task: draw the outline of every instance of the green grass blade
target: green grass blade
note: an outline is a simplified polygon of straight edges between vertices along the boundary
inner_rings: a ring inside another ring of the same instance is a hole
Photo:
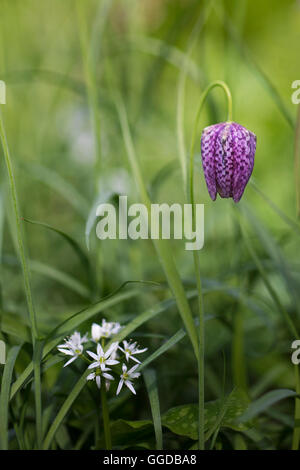
[[[292,450],[299,450],[300,434],[300,383],[300,379],[299,366],[295,364],[294,369],[295,377],[296,389],[297,397],[295,398],[295,402],[294,429],[293,433]]]
[[[32,220],[27,218],[23,218],[24,221],[31,224],[43,227],[56,233],[62,237],[70,246],[72,249],[76,254],[80,260],[85,269],[86,269],[88,276],[91,276],[90,266],[90,262],[88,257],[78,242],[73,238],[69,235],[63,231],[52,226],[46,223]]]
[[[84,218],[85,218],[89,210],[89,202],[78,192],[76,188],[63,178],[55,171],[39,164],[35,164],[31,163],[30,165],[23,164],[21,168],[25,170],[29,175],[32,178],[46,185],[52,189],[61,196]]]
[[[249,252],[255,263],[264,283],[272,298],[278,310],[282,315],[293,338],[298,338],[297,329],[292,319],[281,302],[279,297],[277,293],[270,282],[267,274],[253,247],[242,223],[240,221],[241,232],[246,246]]]
[[[159,239],[153,241],[158,257],[166,276],[169,285],[176,300],[177,306],[183,322],[186,328],[195,353],[196,358],[198,358],[198,341],[197,332],[195,328],[191,311],[187,301],[184,289],[174,261],[173,254],[168,240]],[[149,214],[151,203],[149,199],[144,181],[140,169],[139,164],[134,147],[128,122],[126,110],[123,101],[119,95],[115,97],[115,102],[120,122],[124,142],[128,157],[129,162],[141,199],[148,209]]]
[[[294,166],[295,176],[296,196],[296,200],[297,216],[299,219],[300,215],[300,106],[298,106],[298,110],[295,130],[294,147]]]
[[[90,371],[86,370],[84,374],[80,378],[72,390],[63,404],[51,425],[51,426],[45,438],[43,445],[44,450],[50,449],[49,448],[57,430],[62,423],[66,415],[69,411],[74,402],[86,384],[86,378]]]
[[[156,450],[163,450],[163,441],[161,420],[160,407],[158,391],[157,386],[157,379],[155,371],[152,369],[146,369],[143,373],[143,375],[145,382],[148,394],[151,410],[154,428],[156,441]]]
[[[153,353],[144,360],[142,364],[139,368],[139,370],[142,370],[159,357],[166,352],[177,343],[183,339],[186,334],[186,332],[182,329],[181,329],[170,338],[159,348]]]
[[[253,189],[272,209],[290,228],[294,230],[297,235],[300,235],[300,224],[295,221],[284,213],[274,202],[270,200],[266,194],[262,191],[254,181],[251,177],[250,184],[250,185]]]
[[[10,349],[8,354],[6,364],[5,363],[2,379],[0,397],[0,417],[1,415],[0,424],[0,447],[3,451],[8,449],[8,418],[9,402],[11,383],[13,370],[17,356],[20,350],[21,346],[15,346]]]
[[[24,285],[32,331],[33,342],[38,335],[36,315],[34,307],[31,289],[29,271],[25,252],[23,236],[21,224],[21,219],[19,211],[18,199],[12,163],[4,126],[2,116],[0,113],[0,139],[2,144],[4,156],[8,174],[14,216],[16,228],[18,249],[23,273]]]
[[[88,299],[92,296],[89,288],[84,284],[79,281],[72,276],[47,264],[34,260],[29,260],[29,264],[31,272],[35,272],[39,274],[55,281],[59,283],[63,286],[75,292],[83,298]]]
[[[42,422],[42,399],[41,376],[41,366],[43,347],[43,341],[37,340],[35,344],[33,360],[34,383],[35,395],[35,405],[36,427],[36,441],[37,449],[41,449],[42,439],[42,431],[43,427]]]
[[[267,393],[255,401],[250,404],[248,408],[238,420],[238,422],[246,422],[252,419],[261,413],[267,410],[269,407],[282,400],[290,397],[294,397],[298,394],[294,391],[286,389],[277,389],[279,390],[274,390]]]

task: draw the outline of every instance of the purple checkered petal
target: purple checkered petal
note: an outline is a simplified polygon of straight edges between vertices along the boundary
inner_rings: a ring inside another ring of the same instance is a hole
[[[210,126],[204,129],[201,139],[201,149],[204,174],[209,194],[214,201],[218,192],[222,198],[232,197],[236,203],[241,199],[246,185],[251,175],[254,164],[254,158],[256,147],[256,136],[241,125],[231,122],[226,122]]]
[[[233,183],[233,198],[235,202],[238,202],[241,198],[252,173],[254,165],[254,158],[256,147],[256,136],[251,132],[244,128],[235,124],[236,130],[233,130],[233,135],[239,126],[242,129],[239,129],[242,134],[241,138],[239,133],[235,139],[236,143],[236,154],[234,174]]]
[[[216,142],[218,135],[226,124],[222,123],[207,127],[203,131],[201,139],[201,149],[203,169],[208,191],[212,200],[216,199],[217,192],[216,181],[215,160],[215,156]]]

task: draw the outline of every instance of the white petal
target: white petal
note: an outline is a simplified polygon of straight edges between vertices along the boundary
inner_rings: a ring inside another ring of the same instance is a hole
[[[138,372],[130,374],[130,378],[134,379],[139,377],[141,374]]]
[[[125,380],[121,379],[118,385],[117,392],[116,390],[116,394],[117,396],[120,392],[122,388],[124,381]]]
[[[141,350],[137,349],[134,351],[134,354],[139,354],[144,352],[147,351],[148,348],[145,348]]]
[[[99,342],[97,345],[97,351],[98,357],[103,356],[104,354],[104,352],[102,347]]]
[[[81,340],[82,343],[88,342],[89,338],[88,340],[88,333],[86,333]]]
[[[125,385],[129,388],[132,393],[136,395],[136,392],[133,386],[130,381],[126,380],[125,383]]]
[[[70,364],[74,361],[76,360],[77,356],[73,356],[70,360],[65,363],[63,367],[65,367]]]
[[[106,362],[107,365],[114,365],[119,363],[119,361],[111,359],[108,359]]]
[[[130,357],[131,359],[139,364],[142,362],[140,361],[132,355]]]
[[[114,380],[114,377],[112,375],[105,373],[101,374],[104,375],[102,376],[110,380]]]
[[[100,389],[101,385],[101,379],[100,375],[97,375],[96,378],[96,383],[98,388]]]
[[[115,351],[116,348],[117,350],[118,344],[119,343],[115,342],[113,343],[112,343],[108,350],[107,350],[105,354],[105,358],[108,358],[112,353],[113,352]]]
[[[97,342],[100,339],[101,335],[101,328],[99,324],[93,323],[91,329],[92,339]]]
[[[88,375],[86,379],[87,380],[94,380],[95,378],[95,373],[92,373]]]
[[[58,350],[62,353],[64,354],[73,356],[74,355],[73,351],[71,351],[68,349],[63,349],[59,348]]]
[[[132,372],[134,372],[139,366],[140,365],[136,365],[132,367],[128,372],[128,374],[132,374]]]
[[[92,369],[98,367],[100,366],[98,365],[100,365],[98,361],[96,362],[94,362],[88,366],[88,369]]]
[[[123,362],[122,366],[122,370],[124,374],[127,370],[127,367]]]
[[[99,359],[97,355],[91,351],[87,351],[87,354],[90,354],[88,355],[94,359],[94,360],[98,361],[98,359]]]

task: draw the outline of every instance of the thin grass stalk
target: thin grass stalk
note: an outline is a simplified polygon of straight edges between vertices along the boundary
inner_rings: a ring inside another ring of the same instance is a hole
[[[204,314],[204,310],[202,286],[200,271],[200,260],[199,251],[194,250],[193,254],[197,288],[198,294],[199,325],[198,334],[198,343],[199,347],[198,364],[198,386],[199,394],[198,399],[199,407],[198,426],[199,424],[198,439],[198,445],[200,450],[205,450],[205,444],[204,425],[205,423],[204,410],[205,398],[204,358],[205,352],[205,337]],[[196,136],[197,136],[200,117],[204,104],[210,91],[216,87],[221,87],[224,91],[227,97],[228,107],[228,121],[231,121],[232,117],[232,100],[230,90],[224,82],[220,81],[214,81],[205,89],[201,96],[199,105],[194,124],[190,150],[190,170],[189,175],[190,179],[189,184],[190,195],[189,193],[190,202],[192,205],[192,218],[193,230],[195,226],[194,178],[194,159]]]
[[[178,308],[195,352],[196,358],[198,358],[198,338],[189,304],[179,275],[175,264],[174,259],[167,240],[159,239],[153,241],[156,250],[161,264],[165,273],[168,283],[176,300]],[[141,172],[133,144],[129,126],[125,107],[122,99],[120,95],[114,92],[114,98],[119,118],[124,141],[130,166],[142,200],[147,208],[149,214],[151,211],[151,204]]]
[[[293,433],[292,450],[299,450],[300,436],[300,397],[299,399],[300,393],[300,381],[299,366],[295,364],[294,368],[295,376],[296,389],[296,393],[299,395],[295,398],[295,409],[294,428]]]
[[[29,272],[26,255],[25,252],[23,236],[21,224],[21,219],[18,202],[17,192],[11,157],[10,154],[7,140],[2,116],[0,113],[0,138],[2,145],[6,165],[8,174],[11,197],[16,228],[18,250],[23,274],[24,285],[28,308],[32,335],[33,344],[38,335],[36,315],[32,295]]]
[[[294,163],[296,194],[296,214],[298,219],[300,216],[300,106],[298,106],[298,110],[297,117],[295,132],[294,149]]]
[[[35,344],[33,361],[33,365],[35,394],[35,404],[36,426],[36,439],[37,449],[42,449],[43,430],[42,413],[42,397],[41,374],[41,366],[43,347],[43,341],[37,340]]]
[[[276,291],[273,287],[268,278],[267,274],[252,245],[246,233],[241,220],[239,220],[243,239],[248,250],[255,263],[265,285],[276,306],[278,310],[282,315],[286,323],[288,329],[293,339],[294,338],[298,338],[299,336],[297,329],[292,319],[287,311],[281,302],[279,297]]]
[[[30,322],[34,355],[35,357],[38,338],[38,329],[31,288],[29,272],[25,251],[19,209],[17,192],[12,164],[2,116],[0,113],[0,136],[6,165],[8,173],[11,197],[16,228],[18,250],[22,268],[25,292],[26,296]],[[36,362],[36,366],[34,369],[34,387],[36,411],[36,426],[37,440],[41,434],[42,422],[41,389],[40,384],[40,366]]]

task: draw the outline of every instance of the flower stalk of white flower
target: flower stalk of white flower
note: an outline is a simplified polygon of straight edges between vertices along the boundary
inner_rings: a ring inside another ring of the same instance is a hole
[[[65,342],[62,344],[57,346],[57,349],[62,353],[69,356],[72,356],[70,360],[65,363],[64,366],[65,367],[70,364],[74,361],[80,356],[82,355],[83,351],[83,344],[87,342],[88,341],[86,333],[82,338],[80,334],[80,333],[75,331],[69,338],[65,339]]]
[[[119,346],[119,348],[125,355],[127,363],[128,362],[130,358],[131,359],[139,364],[141,363],[135,356],[136,354],[140,354],[148,350],[147,349],[147,348],[142,349],[138,349],[137,342],[132,343],[131,341],[127,342],[125,339],[123,342],[123,348]]]
[[[135,371],[139,366],[139,364],[138,364],[134,366],[129,370],[127,370],[127,367],[124,363],[122,366],[122,373],[120,376],[120,382],[119,382],[116,394],[117,395],[119,394],[124,384],[128,387],[131,392],[136,395],[136,392],[132,384],[132,380],[139,377],[141,373]]]
[[[99,367],[87,376],[87,380],[89,381],[91,380],[95,380],[98,388],[100,389],[101,387],[101,380],[102,376],[105,380],[106,378],[105,383],[106,387],[108,386],[106,385],[110,384],[110,381],[114,380],[114,378],[111,374],[107,373],[107,372],[111,370],[110,368],[106,368],[102,369]]]

